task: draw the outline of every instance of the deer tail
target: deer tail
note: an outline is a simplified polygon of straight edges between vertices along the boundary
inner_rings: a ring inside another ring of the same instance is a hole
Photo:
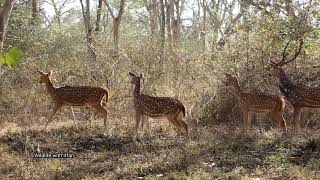
[[[106,102],[108,102],[108,92],[109,91],[105,90],[105,94]]]
[[[278,99],[278,104],[277,102],[278,106],[278,109],[276,109],[280,112],[283,112],[285,108],[285,101],[283,96],[279,96]]]
[[[186,110],[184,105],[182,103],[181,106],[181,110],[183,114],[183,116],[184,118],[186,114]]]

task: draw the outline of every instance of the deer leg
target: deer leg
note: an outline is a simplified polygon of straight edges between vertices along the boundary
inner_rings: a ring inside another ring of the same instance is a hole
[[[294,107],[294,119],[293,117],[294,123],[294,127],[295,131],[300,131],[300,117],[302,109],[301,107]]]
[[[103,114],[104,114],[105,118],[104,116],[104,126],[106,126],[106,122],[108,115],[108,111],[105,109],[100,105],[94,105],[93,107],[99,112]]]
[[[189,140],[190,139],[189,135],[188,126],[183,120],[179,120],[180,126],[182,126],[185,132],[186,139]]]
[[[280,125],[283,131],[287,132],[287,126],[285,118],[284,120],[283,114],[279,114],[279,117]]]
[[[144,115],[143,114],[141,121],[141,126],[143,135],[144,133],[144,124],[146,124],[148,131],[150,129],[150,125],[148,119],[148,117]]]
[[[181,134],[181,130],[180,125],[178,121],[175,117],[167,117],[168,120],[175,126],[177,133],[176,137],[176,141],[178,141],[179,135]]]
[[[248,111],[243,109],[242,112],[243,127],[243,130],[245,134],[247,133],[248,125],[248,114],[249,116]]]
[[[248,112],[247,123],[248,129],[250,130],[251,129],[251,125],[253,113]],[[256,116],[255,117],[256,119]]]
[[[85,111],[86,117],[85,115],[86,120],[87,120],[91,123],[92,118],[93,114],[91,111],[91,107],[87,106],[83,108],[84,113]]]
[[[96,116],[96,112],[91,109],[93,108],[89,107],[85,107],[85,112],[90,115],[86,116],[89,118],[89,122],[90,128],[92,125],[92,119],[93,121],[95,114]]]
[[[143,138],[144,134],[144,124],[146,119],[145,118],[146,116],[145,115],[141,115],[141,121],[140,119],[141,124],[140,122],[141,126],[141,132],[139,136],[140,139]]]
[[[149,118],[146,116],[142,117],[145,118],[143,120],[147,127],[146,127],[149,131],[150,129],[150,125]],[[144,129],[144,126],[143,127]]]
[[[143,114],[141,117],[141,128],[142,132],[144,129],[144,125],[146,118],[145,114],[144,116]]]
[[[76,126],[76,130],[78,131],[79,130],[77,125],[74,111],[72,107],[71,106],[71,110],[72,112],[74,125]]]
[[[177,133],[176,137],[176,141],[178,141],[179,137],[181,134],[181,128],[179,123],[178,120],[173,118],[174,119],[171,119],[172,124],[175,126]]]
[[[52,121],[53,117],[56,113],[61,107],[61,104],[55,104],[53,110],[52,114],[51,115],[48,119],[47,123],[45,125],[45,130],[47,128],[48,124]]]
[[[270,115],[272,115],[272,119],[277,122],[279,129],[280,127],[283,131],[287,131],[287,127],[286,122],[283,116],[283,113],[275,111]]]
[[[142,116],[140,112],[136,112],[135,116],[136,124],[135,122],[134,133],[135,133],[133,139],[135,141],[137,137],[138,133],[138,130],[139,124],[141,120]]]
[[[179,124],[179,127],[182,127],[184,129],[185,133],[186,139],[189,140],[189,136],[188,125],[184,122],[182,118],[183,118],[182,115],[181,111],[177,116],[176,119]]]

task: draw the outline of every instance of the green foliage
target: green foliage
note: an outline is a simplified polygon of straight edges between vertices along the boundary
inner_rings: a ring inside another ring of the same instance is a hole
[[[23,56],[23,54],[22,50],[16,47],[13,47],[9,49],[8,52],[5,53],[0,55],[0,66],[16,67],[21,61]]]

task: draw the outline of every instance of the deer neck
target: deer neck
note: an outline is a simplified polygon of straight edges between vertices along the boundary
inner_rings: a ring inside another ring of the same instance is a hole
[[[235,90],[235,94],[239,97],[242,93],[242,91],[240,87],[239,83],[235,84],[233,84],[234,90]]]
[[[280,76],[280,81],[279,88],[282,94],[287,97],[291,97],[290,96],[292,93],[297,87],[294,82],[293,82],[288,78],[287,74],[283,71],[281,71]]]
[[[141,89],[140,85],[140,81],[135,84],[135,88],[133,93],[134,97],[141,95],[140,94],[140,87]]]
[[[295,84],[288,78],[287,74],[283,71],[281,71],[280,78],[280,85],[281,87],[286,89],[289,90],[293,90],[291,89],[295,88]]]
[[[53,86],[52,81],[51,83],[51,79],[50,81],[46,83],[46,87],[48,92],[51,96],[53,96],[55,89]]]

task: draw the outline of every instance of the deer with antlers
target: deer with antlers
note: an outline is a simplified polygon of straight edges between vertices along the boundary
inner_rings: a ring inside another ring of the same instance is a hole
[[[144,94],[140,93],[140,82],[143,77],[142,73],[138,76],[130,72],[129,73],[131,79],[131,83],[135,85],[135,88],[133,92],[134,104],[135,114],[135,118],[136,122],[134,128],[135,134],[134,138],[135,140],[138,133],[138,129],[140,121],[142,121],[142,127],[146,117],[157,118],[165,117],[176,127],[178,132],[177,137],[180,133],[182,128],[184,130],[187,140],[189,139],[188,125],[182,120],[186,113],[185,106],[177,99],[169,97],[159,97],[151,96]]]
[[[294,61],[300,53],[303,45],[303,39],[300,39],[299,48],[295,52],[294,56],[289,60],[286,59],[288,54],[286,52],[290,42],[290,40],[286,45],[282,53],[282,60],[278,62],[271,61],[271,65],[272,69],[271,70],[270,75],[278,78],[280,82],[279,84],[279,88],[281,92],[291,104],[293,107],[294,113],[293,111],[293,116],[294,128],[296,131],[300,131],[300,117],[301,113],[304,108],[320,108],[320,90],[319,86],[317,87],[313,87],[291,81],[282,67],[284,65]]]
[[[245,92],[240,88],[238,77],[230,74],[226,72],[226,85],[234,88],[237,99],[238,98],[240,109],[242,113],[243,125],[243,129],[246,134],[251,125],[251,119],[250,115],[253,113],[258,113],[269,112],[274,120],[278,122],[278,126],[285,131],[287,130],[286,122],[283,116],[285,105],[285,101],[283,97],[260,92]]]
[[[40,83],[46,84],[47,91],[51,97],[54,103],[53,111],[46,124],[44,128],[47,128],[48,124],[52,121],[53,117],[60,108],[64,106],[87,106],[95,108],[100,113],[104,114],[104,126],[106,126],[106,122],[108,113],[101,105],[103,98],[106,97],[106,102],[108,99],[108,90],[99,87],[83,86],[72,86],[54,87],[50,79],[51,71],[49,73],[45,73],[39,70],[38,72],[40,75]]]

